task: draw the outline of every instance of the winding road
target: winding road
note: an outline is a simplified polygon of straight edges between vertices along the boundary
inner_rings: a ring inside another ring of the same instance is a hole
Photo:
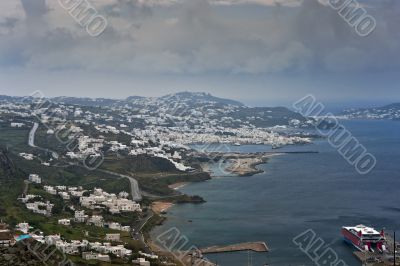
[[[39,124],[35,122],[29,134],[28,143],[29,146],[32,147],[36,148],[37,147],[34,143],[35,135],[37,130],[39,126]]]
[[[130,181],[130,185],[131,189],[132,200],[137,201],[141,201],[142,199],[142,195],[140,191],[139,185],[137,180],[132,177],[125,175],[113,172],[106,170],[101,169],[97,169],[98,171],[109,174],[124,178],[126,178]]]
[[[35,142],[35,135],[37,130],[39,126],[39,123],[35,122],[30,132],[29,133],[28,141],[28,145],[33,148],[36,148],[44,151],[47,152],[51,153],[53,158],[58,159],[59,157],[58,153],[57,153],[54,151],[47,149],[36,146],[34,142]]]

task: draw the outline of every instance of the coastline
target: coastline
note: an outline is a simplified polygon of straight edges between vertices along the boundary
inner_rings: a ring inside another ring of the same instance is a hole
[[[229,154],[226,160],[228,164],[224,169],[224,171],[229,172],[233,177],[237,176],[238,177],[252,176],[259,173],[263,173],[264,171],[256,168],[259,165],[266,164],[270,158],[275,156],[282,155],[282,153],[275,153],[273,154]],[[177,254],[174,253],[159,246],[156,242],[150,232],[147,242],[150,248],[154,253],[172,258],[177,259]],[[151,205],[151,209],[155,214],[160,215],[166,214],[171,207],[175,205],[174,203],[165,201],[154,201]],[[203,172],[210,173],[214,179],[212,168],[213,163],[204,163],[200,165]],[[169,188],[176,190],[178,190],[191,183],[189,182],[180,182],[169,185]],[[190,263],[186,264],[186,263],[179,259],[179,263],[183,265],[191,265]],[[153,227],[150,231],[155,227],[161,225],[159,224]],[[165,222],[166,217],[162,216]],[[211,263],[207,265],[216,265]]]
[[[179,182],[172,184],[168,186],[170,188],[174,190],[178,190],[186,186],[187,185],[191,183],[189,182]]]

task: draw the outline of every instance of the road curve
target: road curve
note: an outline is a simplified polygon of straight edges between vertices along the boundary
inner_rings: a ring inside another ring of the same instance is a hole
[[[50,152],[52,154],[53,158],[58,159],[59,157],[58,153],[54,151],[47,149],[39,147],[34,144],[35,140],[35,135],[37,130],[39,126],[39,123],[35,122],[32,128],[29,133],[28,141],[28,145],[31,147],[36,148],[42,150],[46,152]]]
[[[29,133],[28,144],[31,148],[32,147],[36,148],[37,146],[34,144],[35,134],[39,126],[39,124],[35,122],[30,132]]]
[[[130,185],[131,189],[132,200],[136,201],[140,201],[142,200],[142,196],[140,190],[137,180],[132,177],[125,175],[121,174],[106,170],[100,169],[96,169],[99,171],[106,173],[124,178],[126,178],[130,181]]]

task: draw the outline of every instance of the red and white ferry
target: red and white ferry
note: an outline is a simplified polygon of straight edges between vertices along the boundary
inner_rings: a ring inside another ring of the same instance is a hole
[[[361,251],[368,251],[375,252],[373,251],[386,252],[386,242],[384,230],[379,232],[373,228],[362,225],[358,225],[353,227],[342,227],[342,234],[344,237],[345,241],[353,245]]]

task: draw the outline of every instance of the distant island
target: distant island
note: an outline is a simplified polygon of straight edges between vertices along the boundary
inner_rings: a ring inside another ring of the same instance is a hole
[[[346,109],[338,115],[344,117],[342,118],[353,119],[364,119],[387,120],[400,120],[400,103],[394,103],[392,104],[386,105],[381,107],[361,108],[356,108]]]

